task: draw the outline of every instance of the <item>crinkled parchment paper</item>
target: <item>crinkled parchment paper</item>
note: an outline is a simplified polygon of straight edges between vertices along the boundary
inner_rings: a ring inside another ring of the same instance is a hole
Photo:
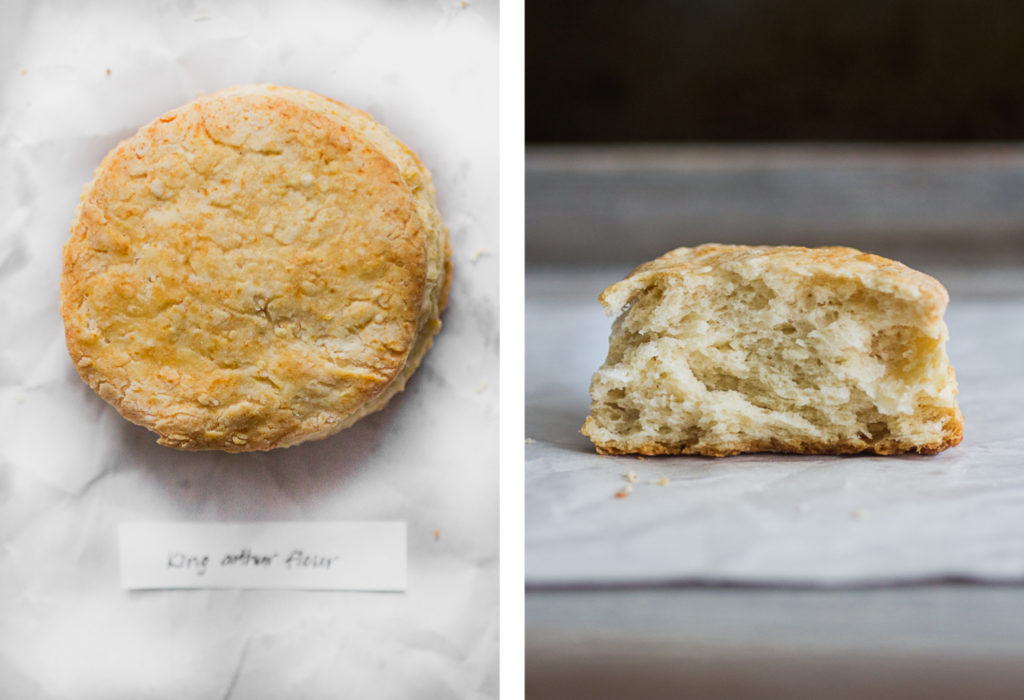
[[[965,442],[938,455],[893,457],[747,455],[721,459],[694,457],[601,457],[578,431],[589,409],[589,377],[604,359],[611,322],[596,303],[597,292],[629,270],[579,274],[551,270],[528,277],[527,321],[526,570],[528,586],[650,585],[674,582],[750,584],[871,585],[952,578],[993,581],[1024,581],[1024,297],[984,298],[969,295],[977,273],[950,287],[954,297],[946,317],[951,336],[949,352],[960,382],[959,402],[966,417]],[[627,483],[633,488],[626,498],[614,497]]]
[[[67,2],[19,0],[0,7],[0,497],[0,695],[20,698],[336,698],[477,698],[497,695],[497,3],[477,1],[411,2]],[[269,82],[311,89],[369,111],[418,153],[434,173],[442,212],[452,232],[455,274],[443,331],[409,386],[388,408],[331,439],[265,454],[182,453],[156,445],[154,435],[123,420],[80,381],[67,358],[58,310],[59,259],[82,187],[107,151],[147,121],[203,92],[249,82]],[[406,520],[409,528],[409,588],[404,594],[273,591],[124,591],[119,588],[116,526],[132,520]]]

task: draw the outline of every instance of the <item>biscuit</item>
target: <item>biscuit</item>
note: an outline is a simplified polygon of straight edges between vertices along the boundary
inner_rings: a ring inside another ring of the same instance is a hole
[[[404,387],[438,333],[450,283],[450,248],[429,172],[414,154],[367,114],[304,90],[258,85],[232,88],[199,98],[154,120],[107,155],[84,191],[65,251],[60,302],[69,353],[81,377],[126,418],[159,434],[159,443],[182,449],[267,450],[328,436],[383,406]]]
[[[710,244],[692,248],[680,248],[637,268],[624,280],[606,289],[599,299],[610,315],[616,315],[606,362],[592,377],[591,412],[582,429],[601,453],[733,455],[744,452],[784,452],[809,454],[939,452],[962,441],[963,417],[955,400],[957,383],[946,353],[947,330],[943,317],[949,295],[938,281],[897,262],[848,248],[753,247]]]

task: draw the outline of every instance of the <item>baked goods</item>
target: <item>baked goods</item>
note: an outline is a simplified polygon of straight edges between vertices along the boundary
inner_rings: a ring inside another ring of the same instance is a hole
[[[732,455],[743,452],[844,453],[935,453],[961,442],[963,419],[955,400],[957,384],[946,353],[947,329],[942,317],[949,297],[941,283],[900,263],[849,248],[752,247],[711,244],[677,249],[634,270],[626,279],[606,289],[599,299],[608,313],[616,316],[606,361],[593,377],[591,413],[582,429],[601,453]]]
[[[237,87],[201,97],[154,120],[107,155],[86,187],[64,253],[61,304],[69,353],[81,377],[128,419],[160,434],[159,443],[184,449],[265,450],[328,436],[380,407],[404,387],[438,332],[450,282],[450,249],[429,173],[413,153],[365,113],[304,90],[261,85]]]

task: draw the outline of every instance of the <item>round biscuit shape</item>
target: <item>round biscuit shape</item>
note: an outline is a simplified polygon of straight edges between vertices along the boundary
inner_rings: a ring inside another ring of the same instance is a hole
[[[386,152],[403,146],[381,126],[372,140],[361,126],[329,112],[327,99],[306,91],[270,86],[244,86],[205,96],[158,118],[109,153],[86,188],[64,254],[61,303],[69,352],[82,378],[126,418],[160,434],[159,443],[183,449],[265,450],[328,436],[382,405],[403,386],[437,333],[448,287],[449,249],[429,175],[420,163],[414,180]]]

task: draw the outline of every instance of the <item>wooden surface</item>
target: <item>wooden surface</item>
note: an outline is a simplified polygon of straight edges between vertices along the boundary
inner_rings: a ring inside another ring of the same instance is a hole
[[[527,302],[592,301],[605,281],[676,246],[712,241],[761,244],[850,245],[899,259],[936,276],[948,286],[953,300],[1024,299],[1024,146],[929,147],[740,146],[732,147],[531,147],[527,157]],[[705,586],[594,589],[528,590],[526,597],[526,680],[528,698],[840,698],[1017,698],[1024,684],[1024,587],[971,585],[936,582],[929,585],[831,590]]]
[[[699,146],[649,145],[643,146],[570,147],[562,146],[528,148],[526,166],[526,228],[527,262],[578,265],[640,263],[677,246],[713,242],[758,244],[851,245],[921,267],[943,262],[983,265],[1024,264],[1024,146],[1002,145],[972,146]]]
[[[746,698],[759,700],[805,698],[901,700],[992,699],[1019,698],[1024,679],[1024,588],[977,587],[948,584],[928,587],[834,591],[721,588],[648,589],[611,591],[532,591],[526,598],[526,688],[530,700],[632,698]]]

